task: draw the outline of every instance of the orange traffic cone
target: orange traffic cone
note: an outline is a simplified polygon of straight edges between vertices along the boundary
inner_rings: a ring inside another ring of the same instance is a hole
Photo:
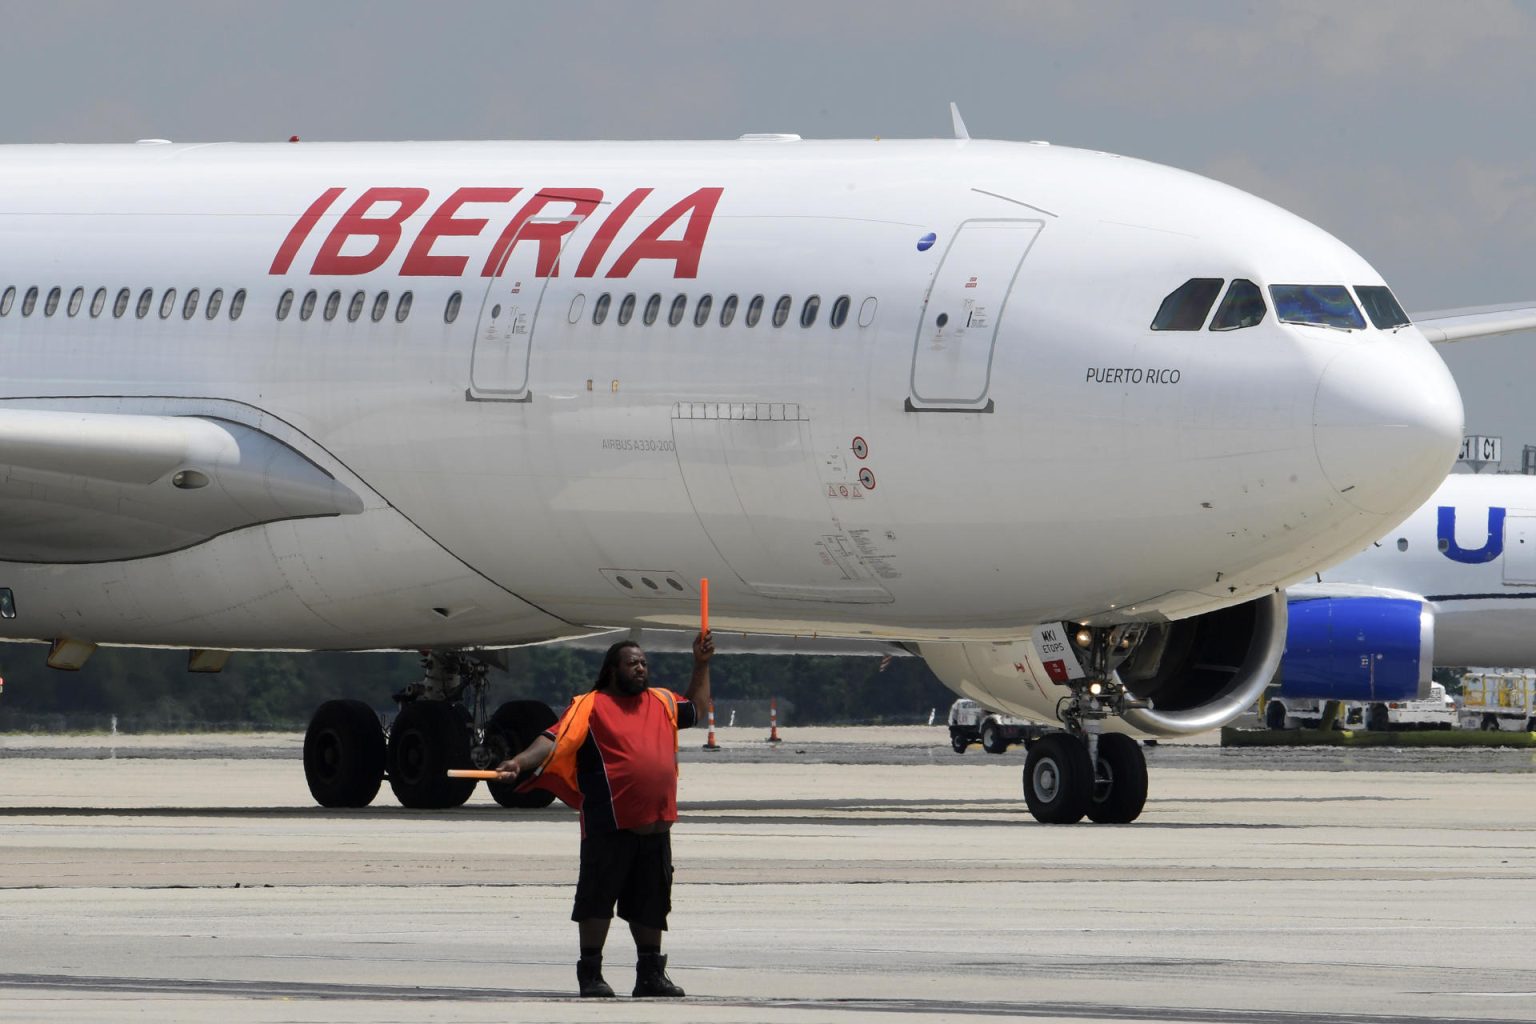
[[[777,716],[777,700],[774,696],[770,701],[770,735],[767,737],[766,742],[773,743],[780,743],[782,740],[778,733]]]
[[[706,751],[717,751],[721,749],[716,740],[715,729],[715,714],[713,702],[711,701],[708,708],[708,733],[706,741],[701,748]]]

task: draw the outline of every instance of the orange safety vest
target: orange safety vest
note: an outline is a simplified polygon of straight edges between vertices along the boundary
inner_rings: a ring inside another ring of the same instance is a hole
[[[598,691],[594,690],[575,697],[562,719],[560,730],[555,737],[555,746],[525,785],[529,788],[542,788],[551,792],[574,809],[580,810],[583,800],[577,777],[577,754],[589,735],[591,713]],[[648,688],[647,692],[661,702],[666,711],[674,736],[674,751],[678,750],[678,728],[676,698],[672,692],[664,688]]]

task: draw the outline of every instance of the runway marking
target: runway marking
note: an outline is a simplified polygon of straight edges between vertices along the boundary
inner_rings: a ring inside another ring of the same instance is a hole
[[[1445,1021],[1443,1014],[1410,1015],[1154,1006],[1066,1002],[965,1001],[940,999],[775,999],[688,997],[684,1004],[690,1007],[828,1011],[917,1015],[1144,1021],[1168,1021],[1186,1024],[1420,1024]],[[213,995],[245,998],[433,1002],[580,1001],[570,990],[505,989],[160,978],[114,977],[0,973],[0,989],[13,989]],[[1457,1017],[1453,1024],[1509,1024],[1507,1018]],[[1487,993],[1502,996],[1516,993]]]

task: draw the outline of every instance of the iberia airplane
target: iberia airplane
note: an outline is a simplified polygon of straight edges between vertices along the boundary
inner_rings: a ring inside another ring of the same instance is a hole
[[[192,669],[217,670],[236,649],[421,649],[432,653],[387,736],[364,704],[327,702],[310,725],[304,766],[322,805],[366,805],[385,778],[408,806],[456,806],[474,784],[445,778],[444,767],[493,761],[548,722],[548,708],[515,704],[484,714],[485,651],[614,629],[690,627],[707,577],[718,631],[904,642],[959,691],[1063,726],[1031,747],[1024,788],[1043,821],[1131,821],[1146,797],[1146,769],[1129,731],[1163,736],[1213,728],[1252,704],[1282,653],[1286,585],[1365,546],[1433,492],[1457,453],[1463,409],[1448,370],[1369,264],[1326,232],[1253,196],[1188,173],[1099,152],[981,140],[816,141],[772,134],[725,142],[25,146],[1,148],[0,353],[0,636],[48,644],[53,667],[78,667],[99,644],[187,648]],[[1528,308],[1477,320],[1472,334],[1508,330]]]

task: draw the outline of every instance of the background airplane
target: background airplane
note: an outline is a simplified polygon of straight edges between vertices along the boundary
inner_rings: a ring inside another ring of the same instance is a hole
[[[1267,703],[1266,721],[1278,728],[1285,723],[1287,701],[1310,699],[1383,702],[1426,696],[1432,668],[1477,665],[1536,668],[1536,479],[1530,476],[1453,474],[1404,522],[1356,556],[1290,589],[1290,620],[1278,695]]]

